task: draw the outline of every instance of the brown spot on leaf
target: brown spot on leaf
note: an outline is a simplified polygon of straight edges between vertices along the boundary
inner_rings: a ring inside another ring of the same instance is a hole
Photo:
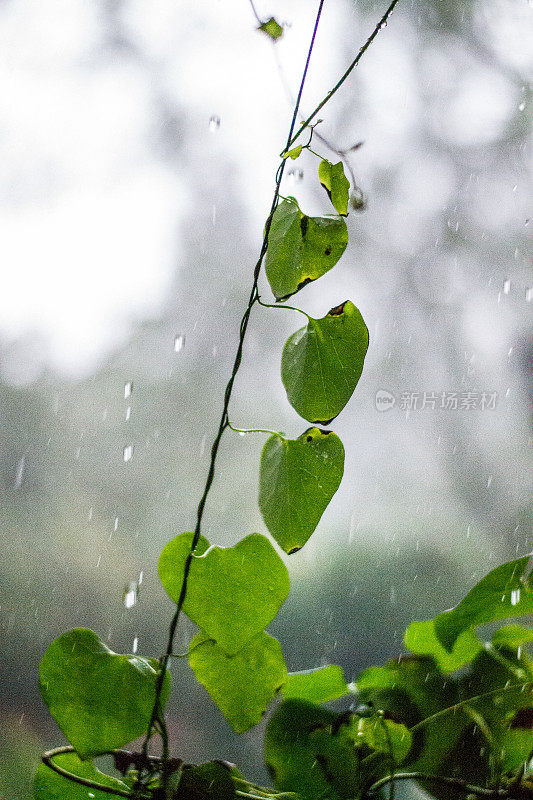
[[[327,247],[324,252],[325,255],[327,256],[331,255],[331,247]]]
[[[345,301],[345,302],[331,309],[328,313],[329,316],[339,316],[343,313],[345,306],[348,301]]]
[[[298,547],[294,547],[289,550],[287,554],[289,555],[293,554],[297,552],[302,548]]]

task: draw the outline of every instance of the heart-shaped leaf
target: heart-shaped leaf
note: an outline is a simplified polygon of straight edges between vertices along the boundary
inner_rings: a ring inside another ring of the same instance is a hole
[[[273,216],[265,262],[265,270],[273,293],[277,300],[285,300],[304,286],[322,276],[334,266],[343,254],[348,242],[348,234],[345,221],[337,217],[309,217],[301,212],[295,199],[290,197],[279,204]]]
[[[298,414],[313,423],[329,424],[342,410],[352,395],[361,375],[369,341],[368,330],[358,309],[348,300],[334,308],[322,319],[309,319],[308,325],[294,333],[287,341],[283,350],[281,365],[281,376],[289,401]]]
[[[250,534],[231,548],[209,547],[206,540],[201,539],[199,551],[204,554],[194,558],[191,565],[186,597],[183,608],[186,614],[228,654],[235,654],[271,622],[289,593],[290,585],[287,568],[266,537],[259,534]],[[178,601],[182,583],[184,566],[192,539],[192,533],[185,533],[176,537],[164,547],[159,560],[159,575],[164,588],[174,602]]]
[[[348,180],[345,175],[343,165],[341,161],[334,164],[326,160],[322,160],[319,165],[318,172],[319,181],[326,191],[335,209],[340,215],[347,216],[348,212],[349,192],[350,185]]]
[[[418,655],[427,655],[434,658],[442,672],[453,672],[472,661],[484,647],[473,630],[467,629],[457,639],[451,653],[446,650],[437,638],[434,628],[434,620],[427,621],[414,621],[408,627],[404,635],[404,643],[407,648]]]
[[[231,657],[211,639],[200,633],[191,641],[189,663],[198,681],[203,684],[230,724],[237,733],[244,732],[260,721],[266,710],[268,704],[279,690],[287,678],[287,673],[280,645],[277,640],[263,632],[254,638],[249,644]]]
[[[34,782],[34,800],[86,800],[90,798],[96,800],[109,800],[114,797],[122,796],[88,787],[73,781],[57,773],[42,762],[37,770]],[[126,794],[130,791],[128,785],[122,781],[107,775],[99,770],[89,761],[81,761],[76,753],[61,753],[54,757],[54,763],[59,767],[79,777]]]
[[[316,669],[289,673],[287,680],[282,689],[282,694],[285,699],[291,698],[304,700],[315,703],[324,703],[350,694],[350,690],[344,679],[342,668],[336,665],[329,665]]]
[[[513,618],[533,613],[533,590],[531,577],[526,580],[525,575],[528,566],[530,555],[497,566],[479,581],[456,607],[437,616],[434,621],[436,635],[446,650],[451,651],[457,638],[465,629],[502,619]]]
[[[259,478],[259,508],[269,531],[281,548],[290,554],[299,550],[307,541],[315,529],[325,509],[340,485],[344,467],[344,449],[341,441],[335,433],[311,427],[295,440],[287,439],[278,434],[272,435],[264,445],[261,456]]]
[[[56,722],[83,760],[122,746],[147,732],[155,699],[155,687],[160,663],[155,659],[147,659],[134,655],[119,655],[110,650],[93,631],[86,629],[75,629],[62,635],[51,644],[43,657],[39,671],[39,685],[43,698]],[[170,689],[170,675],[166,673],[161,700],[164,706]]]

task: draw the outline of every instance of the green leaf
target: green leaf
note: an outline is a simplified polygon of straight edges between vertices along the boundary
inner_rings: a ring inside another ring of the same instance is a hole
[[[124,745],[147,732],[155,699],[155,688],[159,667],[158,659],[147,659],[134,655],[119,655],[110,650],[93,631],[79,628],[63,634],[50,645],[41,662],[39,673],[39,684],[42,696],[54,719],[83,760]],[[165,675],[161,704],[166,702],[170,687],[170,674]]]
[[[231,656],[203,633],[198,634],[193,640],[190,646],[189,663],[198,681],[203,684],[234,730],[238,733],[244,732],[261,720],[269,703],[287,679],[287,673],[280,645],[277,640],[263,632],[237,653]]]
[[[177,791],[173,795],[173,800],[232,800],[236,797],[235,789],[230,770],[222,764],[215,762],[209,762],[196,766],[187,766],[183,769]]]
[[[328,666],[311,670],[289,673],[288,678],[281,691],[284,699],[295,698],[315,703],[324,703],[351,693],[344,679],[342,668],[336,665],[328,665]]]
[[[259,26],[258,25],[258,29],[268,35],[274,42],[283,36],[283,27],[276,21],[274,17],[271,17],[270,19],[264,22]]]
[[[529,581],[525,577],[530,557],[529,555],[497,567],[482,578],[456,607],[435,617],[435,632],[440,642],[450,653],[458,636],[466,629],[497,620],[515,617],[533,613],[533,592]]]
[[[457,639],[451,653],[447,651],[437,639],[434,628],[434,620],[428,621],[416,621],[411,623],[404,634],[404,643],[407,648],[418,655],[425,655],[433,657],[443,672],[451,672],[455,671],[473,660],[483,647],[473,630],[465,630]]]
[[[368,330],[358,309],[349,300],[332,309],[321,319],[309,319],[308,325],[294,333],[287,341],[283,350],[281,365],[281,376],[289,401],[297,413],[312,423],[329,424],[342,410],[352,395],[361,375],[369,341]]]
[[[90,800],[110,800],[110,798],[119,796],[88,787],[70,780],[58,774],[42,762],[37,770],[34,782],[34,800]],[[54,764],[77,776],[105,786],[127,792],[129,787],[120,780],[111,777],[96,769],[91,762],[83,761],[74,753],[63,753],[54,757]]]
[[[341,161],[334,164],[326,160],[322,160],[319,165],[318,170],[319,181],[326,191],[332,204],[339,215],[347,216],[348,212],[349,193],[350,185],[348,180],[345,175],[343,165]]]
[[[436,668],[432,658],[414,656],[388,662],[384,667],[369,667],[357,678],[356,687],[361,702],[372,703],[376,710],[382,710],[386,716],[410,728],[431,717],[435,714],[454,705],[458,700],[457,688],[454,682],[447,679]],[[424,771],[436,771],[444,757],[454,748],[463,728],[471,722],[463,710],[445,714],[427,722],[414,736],[408,762],[410,769]]]
[[[301,212],[294,198],[281,201],[273,216],[265,262],[265,270],[273,293],[277,300],[285,300],[304,286],[325,274],[336,264],[344,252],[348,241],[348,234],[345,221],[338,217],[309,217]]]
[[[340,439],[335,433],[314,428],[307,429],[297,440],[286,439],[278,434],[273,435],[266,441],[261,454],[259,477],[259,507],[267,528],[278,544],[286,553],[291,554],[300,550],[314,531],[325,509],[340,485],[344,468],[344,448]]]
[[[392,720],[374,715],[370,717],[355,717],[349,726],[351,734],[355,743],[364,743],[373,750],[383,753],[391,757],[396,764],[400,764],[405,760],[411,749],[413,736],[405,725],[397,723]]]
[[[477,723],[475,713],[479,715],[490,732],[490,739],[488,743],[492,748],[497,759],[502,761],[504,770],[509,770],[517,767],[526,760],[533,748],[533,659],[524,652],[519,658],[517,653],[503,647],[495,655],[490,644],[475,660],[469,673],[461,679],[461,694],[465,700],[470,698],[469,707],[474,710],[473,720]]]
[[[494,633],[492,640],[492,644],[496,647],[503,647],[514,650],[533,640],[533,630],[517,624],[504,626]]]
[[[287,569],[267,538],[259,534],[250,534],[233,547],[223,548],[215,546],[208,549],[208,542],[203,538],[201,542],[201,554],[193,559],[190,570],[186,598],[183,607],[184,612],[229,655],[235,654],[271,622],[289,593],[290,585]],[[191,545],[192,533],[184,533],[171,540],[162,551],[159,562],[159,577],[166,591],[174,602],[178,601],[182,583],[185,562]]]
[[[268,722],[264,739],[266,765],[276,786],[283,791],[295,791],[304,800],[317,800],[321,798],[356,797],[359,779],[358,756],[352,742],[343,737],[332,737],[332,727],[340,716],[320,706],[296,699],[291,699],[283,702],[276,710]]]
[[[284,158],[291,158],[292,160],[296,160],[300,155],[303,149],[302,145],[299,145],[294,148],[288,151],[284,154]]]

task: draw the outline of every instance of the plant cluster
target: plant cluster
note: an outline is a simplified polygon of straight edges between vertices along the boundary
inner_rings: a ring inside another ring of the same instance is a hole
[[[497,567],[477,584],[457,607],[426,622],[412,622],[403,639],[411,655],[364,671],[353,683],[346,683],[341,667],[331,665],[303,672],[288,672],[280,645],[266,630],[289,594],[290,582],[286,565],[266,535],[252,533],[228,548],[214,546],[200,533],[203,510],[213,478],[220,437],[231,426],[228,409],[251,310],[255,304],[300,311],[307,323],[288,338],[281,357],[281,377],[291,407],[311,425],[295,440],[269,430],[259,463],[259,508],[270,535],[285,554],[294,554],[304,547],[342,481],[345,453],[339,437],[327,427],[343,410],[359,382],[369,341],[367,328],[358,308],[346,299],[317,320],[294,307],[264,304],[257,290],[262,261],[276,303],[283,302],[333,268],[347,247],[350,185],[342,165],[319,156],[318,177],[336,213],[315,218],[304,213],[295,198],[279,196],[285,163],[312,149],[312,115],[294,135],[300,100],[322,6],[322,0],[286,145],[278,171],[274,198],[247,308],[241,324],[239,343],[194,531],[179,534],[164,547],[159,560],[159,579],[175,606],[166,653],[160,660],[112,652],[90,629],[76,629],[59,636],[46,651],[39,670],[40,691],[50,711],[71,745],[45,754],[35,780],[35,800],[103,800],[108,796],[184,800],[188,798],[281,798],[292,792],[303,800],[339,800],[371,797],[387,785],[392,793],[398,780],[413,779],[440,798],[454,793],[516,798],[533,795],[527,766],[533,750],[533,660],[524,649],[533,632],[517,624],[498,629],[489,643],[480,640],[474,631],[480,625],[533,612],[533,583],[526,577],[528,556]],[[264,755],[276,791],[250,783],[233,765],[220,761],[195,766],[170,756],[164,710],[169,695],[174,636],[182,611],[200,628],[187,650],[189,665],[236,733],[246,731],[262,719],[272,699],[283,698],[267,724]],[[121,779],[101,773],[91,759],[111,752]],[[323,704],[347,697],[347,710],[334,712]],[[121,749],[137,737],[145,737],[140,753]],[[352,65],[356,63],[394,7],[395,0]],[[156,735],[161,739],[161,756],[150,755],[150,743]],[[310,132],[308,144],[294,146],[295,139],[306,129]]]

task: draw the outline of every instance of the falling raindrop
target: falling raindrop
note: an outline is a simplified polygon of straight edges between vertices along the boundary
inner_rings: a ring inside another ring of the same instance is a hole
[[[24,476],[25,464],[25,457],[23,456],[17,463],[15,473],[15,487],[19,489],[22,484]]]
[[[131,397],[133,389],[133,385],[132,381],[128,381],[125,385],[124,390],[124,397],[125,399]]]
[[[88,512],[88,519],[89,521],[93,519],[93,507],[91,507]]]
[[[493,480],[493,475],[489,475],[487,482],[487,488],[490,488]]]
[[[507,295],[510,293],[511,285],[511,281],[510,279],[506,279],[503,284],[503,293]]]
[[[209,120],[209,130],[211,133],[215,132],[220,128],[220,124],[221,122],[220,117],[216,115],[212,115]]]
[[[133,445],[126,445],[123,450],[123,458],[124,462],[129,462],[132,458],[134,450]]]
[[[521,102],[518,107],[518,110],[521,112],[525,110],[526,104],[525,102]]]
[[[131,406],[128,406],[125,412],[125,421],[129,421],[131,416]]]
[[[511,591],[511,596],[510,601],[512,606],[513,605],[514,606],[518,604],[520,600],[520,589],[516,589]]]
[[[132,648],[132,652],[133,654],[137,653],[138,647],[138,638],[139,637],[135,636],[133,642]]]
[[[525,294],[526,303],[527,302],[531,302],[533,298],[533,288],[529,287],[526,287]]]
[[[138,591],[139,587],[137,582],[131,581],[124,587],[123,596],[123,603],[126,609],[129,609],[136,605],[138,598]]]
[[[119,518],[117,517],[115,517],[114,522],[114,531],[117,531],[119,522]]]
[[[174,351],[176,352],[180,352],[183,350],[185,343],[185,335],[183,334],[177,334],[174,339]]]

